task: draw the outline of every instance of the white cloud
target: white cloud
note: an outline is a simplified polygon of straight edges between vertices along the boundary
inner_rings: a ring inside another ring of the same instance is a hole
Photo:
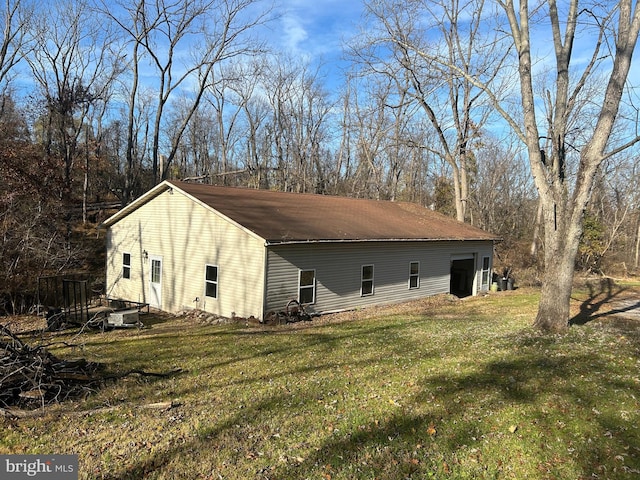
[[[301,20],[295,15],[288,12],[282,17],[283,37],[282,43],[285,50],[297,52],[301,49],[301,44],[307,40],[309,36]]]
[[[280,20],[281,32],[275,35],[281,37],[275,41],[285,50],[297,54],[311,57],[340,55],[342,45],[342,40],[352,32],[362,10],[361,2],[344,2],[344,0],[288,0],[282,3]]]

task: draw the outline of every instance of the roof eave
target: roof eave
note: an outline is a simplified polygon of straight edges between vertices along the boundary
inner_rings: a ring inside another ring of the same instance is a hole
[[[291,245],[298,244],[329,244],[333,243],[337,244],[354,243],[368,243],[381,242],[385,243],[392,242],[409,243],[426,242],[459,241],[487,241],[498,242],[502,239],[495,237],[480,237],[476,238],[470,237],[445,237],[441,238],[382,238],[360,239],[292,239],[288,240],[268,239],[265,242],[265,246]]]

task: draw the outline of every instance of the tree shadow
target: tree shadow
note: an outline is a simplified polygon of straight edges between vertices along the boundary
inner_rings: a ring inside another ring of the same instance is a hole
[[[615,309],[605,308],[630,289],[617,285],[613,279],[607,278],[602,278],[597,283],[591,282],[587,283],[588,295],[586,299],[581,302],[578,313],[571,318],[569,322],[569,326],[580,325],[584,325],[595,320],[612,314],[625,312],[640,307],[640,300],[636,303],[623,306]],[[573,301],[579,299],[572,297]]]
[[[496,431],[489,430],[477,420],[487,411],[513,408],[521,412],[520,432],[511,431],[513,437],[547,431],[562,445],[579,450],[581,454],[574,467],[581,474],[578,478],[588,478],[609,454],[612,447],[621,451],[637,442],[637,435],[619,419],[606,415],[594,415],[594,429],[610,437],[609,444],[594,444],[578,441],[573,432],[559,424],[556,416],[534,409],[541,398],[548,398],[545,408],[560,410],[567,407],[553,405],[554,398],[566,398],[583,410],[593,410],[601,407],[589,391],[564,380],[575,374],[572,365],[594,364],[594,368],[606,370],[607,365],[582,355],[548,358],[542,349],[533,348],[522,357],[488,362],[476,371],[461,375],[441,373],[424,378],[416,395],[404,401],[410,408],[328,438],[312,454],[300,461],[278,467],[269,478],[305,478],[320,465],[329,465],[338,476],[350,472],[353,478],[453,478],[462,473],[480,478],[499,478],[503,467],[499,464],[478,464],[478,471],[467,471],[455,465],[455,452],[465,449],[482,453],[484,436],[500,436]],[[550,479],[563,471],[552,455],[547,455],[543,446],[540,452],[529,452],[540,465],[546,462]],[[628,459],[628,467],[636,471],[640,466],[638,458],[631,454]],[[627,382],[617,386],[638,394],[638,385]],[[427,412],[413,407],[430,404],[435,406]],[[495,429],[499,428],[500,420],[496,414]],[[511,454],[505,453],[505,464]],[[531,413],[525,413],[528,408],[533,409]]]
[[[336,428],[328,434],[326,424],[317,425],[319,441],[313,449],[294,439],[272,439],[269,430],[255,430],[254,419],[279,418],[284,405],[291,404],[291,417],[299,417],[319,402],[318,391],[308,389],[308,385],[282,382],[288,389],[243,404],[241,409],[212,404],[211,408],[225,408],[226,414],[218,421],[204,425],[183,443],[173,442],[139,457],[101,478],[113,480],[133,479],[169,473],[186,456],[197,455],[213,476],[221,468],[206,452],[216,452],[229,440],[235,447],[227,461],[230,466],[237,459],[253,458],[253,463],[242,462],[236,477],[280,479],[301,478],[331,478],[452,478],[464,474],[474,478],[499,478],[510,461],[525,461],[545,469],[540,478],[560,478],[571,468],[581,478],[590,477],[602,465],[611,465],[612,452],[625,452],[625,467],[637,471],[640,467],[640,459],[630,447],[638,444],[638,434],[624,420],[603,409],[591,385],[571,381],[584,366],[603,373],[601,388],[628,392],[635,399],[640,393],[640,389],[633,378],[620,378],[606,359],[555,348],[556,341],[548,336],[524,335],[520,332],[501,339],[514,348],[514,354],[497,358],[479,359],[475,368],[458,371],[439,370],[414,378],[415,388],[410,389],[393,411],[362,413],[370,418],[351,423],[348,410],[335,415]],[[574,464],[566,468],[559,464],[562,458],[546,445],[530,452],[505,452],[498,463],[495,456],[483,459],[484,440],[510,436],[510,448],[520,448],[519,436],[541,435],[541,445],[547,435],[564,448],[575,450]],[[597,442],[578,438],[570,425],[572,408],[593,413],[589,433]],[[289,369],[272,377],[287,376],[294,379],[319,369],[342,371],[343,363],[336,357],[323,364]],[[271,441],[289,444],[284,456],[261,460],[258,451],[269,453]],[[333,338],[310,336],[306,348],[317,348],[319,343],[331,348]],[[257,372],[248,383],[265,381],[267,376]],[[434,347],[429,353],[437,358],[445,353],[442,347]],[[384,361],[382,357],[370,358],[360,356],[361,363]],[[413,345],[409,344],[395,352],[400,358]],[[517,431],[507,432],[511,421],[519,422]],[[517,412],[517,420],[510,420],[508,412]],[[186,478],[176,473],[172,478]]]

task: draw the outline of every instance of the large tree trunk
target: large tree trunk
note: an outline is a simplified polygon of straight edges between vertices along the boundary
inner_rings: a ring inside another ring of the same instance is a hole
[[[569,325],[568,320],[570,317],[570,300],[572,288],[573,274],[573,259],[568,257],[560,257],[556,263],[548,266],[545,274],[545,278],[542,286],[537,315],[534,323],[534,327],[547,332],[559,332],[565,330]]]
[[[580,158],[573,175],[566,167],[567,136],[570,129],[572,116],[580,115],[581,110],[575,101],[582,96],[585,83],[599,64],[601,56],[602,36],[595,45],[591,59],[577,83],[570,80],[570,68],[579,15],[584,11],[577,0],[570,1],[566,20],[561,22],[556,0],[549,0],[548,4],[555,50],[557,74],[555,96],[549,106],[547,134],[541,136],[536,112],[536,101],[532,68],[528,2],[507,0],[503,5],[509,20],[519,60],[519,73],[522,99],[524,131],[516,129],[527,145],[533,177],[543,206],[545,237],[545,271],[538,313],[534,326],[546,331],[561,331],[568,327],[570,315],[570,300],[575,259],[581,235],[584,211],[590,199],[596,173],[601,164],[606,158],[635,144],[640,138],[636,136],[627,143],[616,148],[607,148],[618,113],[640,28],[640,12],[631,0],[621,0],[617,6],[618,22],[612,27],[617,29],[615,55],[606,90],[598,103],[602,105],[590,138],[580,150]],[[541,142],[543,137],[549,142],[543,155]],[[608,24],[599,24],[603,37]]]
[[[539,200],[537,211],[534,224],[532,239],[530,250],[530,256],[533,258],[537,257],[540,238],[540,233],[543,221],[543,217],[542,202]]]
[[[543,206],[544,236],[545,240],[544,259],[545,271],[538,310],[534,326],[544,331],[553,332],[559,332],[568,328],[570,316],[570,303],[575,267],[575,259],[582,230],[582,222],[581,215],[572,215],[583,210],[580,206],[564,203],[565,207],[549,199],[542,197]]]

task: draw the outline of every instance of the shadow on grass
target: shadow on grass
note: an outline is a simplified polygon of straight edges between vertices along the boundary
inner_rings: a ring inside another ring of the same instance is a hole
[[[288,439],[286,454],[279,459],[246,461],[257,451],[269,449],[269,441],[248,434],[267,418],[280,418],[283,408],[291,399],[289,394],[282,393],[259,399],[240,410],[233,409],[219,422],[205,427],[185,443],[166,446],[126,468],[102,478],[113,480],[136,479],[163,472],[163,478],[185,478],[171,473],[172,467],[196,452],[203,462],[208,463],[207,453],[231,445],[227,464],[234,465],[236,460],[245,470],[234,472],[233,478],[266,478],[270,479],[323,478],[517,478],[518,473],[527,472],[526,478],[587,478],[602,475],[608,478],[632,478],[640,469],[640,440],[637,429],[610,411],[603,412],[602,400],[594,391],[596,387],[612,395],[624,392],[634,398],[640,397],[640,385],[631,378],[622,379],[606,357],[592,356],[587,353],[571,353],[570,347],[554,350],[555,342],[551,337],[515,334],[500,339],[513,347],[513,354],[503,358],[478,355],[477,365],[460,371],[427,372],[416,381],[417,388],[403,399],[396,409],[352,423],[347,422],[328,432],[321,421],[314,434],[320,443],[305,446]],[[291,419],[312,408],[318,400],[311,392],[296,391],[297,404],[290,412]],[[589,370],[598,372],[602,383],[596,386],[580,380],[581,374]],[[341,367],[339,359],[317,366],[327,370]],[[291,377],[313,370],[299,367],[286,371]],[[308,348],[331,339],[310,336]],[[515,472],[507,470],[519,462],[526,465]],[[509,431],[511,422],[518,422],[518,431]],[[209,467],[213,478],[218,466],[212,463]],[[495,452],[484,452],[489,444]],[[442,352],[434,348],[433,356]],[[267,378],[260,375],[255,380]]]
[[[570,325],[584,325],[592,321],[611,314],[628,312],[640,307],[640,300],[634,304],[629,304],[616,309],[603,309],[604,306],[610,305],[626,292],[629,288],[618,286],[611,278],[603,278],[597,283],[587,283],[588,294],[587,298],[581,302],[579,311],[569,322]]]
[[[632,478],[634,473],[640,473],[640,455],[637,430],[618,416],[598,413],[599,404],[589,387],[581,388],[569,381],[575,374],[572,365],[591,365],[595,369],[606,369],[607,365],[587,356],[548,359],[541,353],[514,360],[490,362],[474,373],[465,375],[435,375],[424,379],[421,392],[409,402],[416,405],[435,404],[429,414],[405,412],[361,426],[356,430],[331,437],[312,455],[299,463],[280,468],[272,478],[305,478],[317,469],[318,465],[328,465],[343,478],[346,472],[350,478],[502,478],[504,469],[513,461],[529,462],[527,478],[588,478],[607,473],[616,478]],[[590,413],[594,417],[589,426],[578,432],[565,425],[573,422],[571,411],[577,409]],[[488,437],[503,450],[505,455],[482,460]],[[640,389],[636,383],[612,381],[609,387],[639,394]],[[519,430],[509,431],[511,418],[500,418],[501,409],[516,411]],[[540,446],[520,439],[530,437],[541,437]],[[622,462],[617,473],[609,470],[616,460]],[[488,415],[495,418],[487,422],[482,419]],[[625,453],[614,457],[616,451]]]
[[[369,344],[384,341],[390,350],[394,350],[399,354],[407,353],[413,343],[405,338],[400,342],[394,342],[407,328],[423,322],[425,320],[408,320],[403,322],[389,323],[383,323],[377,326],[364,327],[354,322],[336,332],[331,331],[326,332],[322,329],[330,325],[321,325],[312,332],[307,332],[300,330],[280,330],[267,333],[267,337],[260,339],[266,342],[257,347],[252,337],[257,335],[262,336],[266,333],[258,330],[230,330],[204,334],[213,338],[220,338],[227,337],[236,339],[232,346],[232,350],[226,355],[217,350],[210,355],[212,361],[206,367],[211,368],[218,368],[235,364],[242,364],[253,359],[258,359],[271,355],[283,355],[288,353],[304,355],[306,350],[315,349],[326,352],[326,358],[330,358],[335,348],[345,342],[352,342],[357,347],[359,343],[364,342]],[[237,354],[246,350],[252,351],[247,355]]]

